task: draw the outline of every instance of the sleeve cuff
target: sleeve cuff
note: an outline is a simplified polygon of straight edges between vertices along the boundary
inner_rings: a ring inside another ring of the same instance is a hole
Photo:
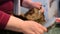
[[[10,17],[11,16],[1,11],[0,14],[1,15],[0,18],[1,16],[0,21],[0,29],[4,29]]]

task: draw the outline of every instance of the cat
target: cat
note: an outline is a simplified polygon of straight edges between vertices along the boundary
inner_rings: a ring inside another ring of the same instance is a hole
[[[35,21],[39,23],[44,24],[45,20],[45,18],[44,13],[40,12],[40,10],[36,8],[33,8],[31,9],[24,14],[19,15],[25,18],[25,19]]]

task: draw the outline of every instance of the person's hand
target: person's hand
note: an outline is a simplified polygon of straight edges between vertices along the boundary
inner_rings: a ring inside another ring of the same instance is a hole
[[[56,18],[56,22],[60,23],[58,22],[60,22],[60,18]]]
[[[36,8],[40,9],[41,6],[42,8],[42,4],[39,2],[32,2],[32,0],[23,0],[22,5],[23,6],[27,8]]]
[[[28,8],[32,9],[30,8],[35,8],[40,9],[41,12],[44,12],[44,8],[43,8],[41,3],[39,2],[32,2],[32,0],[23,0],[22,5],[24,7]]]
[[[22,30],[22,32],[24,32],[26,34],[42,34],[48,30],[43,26],[42,25],[37,23],[38,22],[30,21],[25,21],[21,23],[20,22],[20,26]]]
[[[48,30],[43,26],[42,25],[37,23],[38,22],[30,21],[24,21],[18,18],[11,16],[5,28],[6,29],[18,32],[23,32],[25,34],[42,34]]]

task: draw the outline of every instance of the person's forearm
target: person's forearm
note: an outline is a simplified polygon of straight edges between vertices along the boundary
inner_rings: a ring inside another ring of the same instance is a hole
[[[24,22],[22,20],[13,16],[11,16],[5,28],[7,30],[9,30],[19,32],[21,31],[20,24],[20,23]]]

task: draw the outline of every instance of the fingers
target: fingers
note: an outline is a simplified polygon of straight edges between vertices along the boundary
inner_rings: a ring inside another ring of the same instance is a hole
[[[60,18],[56,18],[56,22],[60,22]]]
[[[36,33],[34,34],[43,34],[44,33],[44,29],[43,31],[42,29],[35,26],[35,28],[31,30],[34,32]],[[32,28],[33,28],[33,27],[32,26]]]
[[[46,31],[48,30],[43,26],[37,23],[38,22],[30,21],[25,21],[24,25],[22,27],[23,33],[26,34],[42,34]]]
[[[33,2],[34,5],[33,6],[32,4],[33,8],[41,9],[39,10],[43,13],[44,12],[44,8],[43,8],[41,3],[39,2]]]
[[[31,7],[34,8],[40,9],[41,6],[42,8],[42,4],[38,2],[31,2]]]
[[[33,2],[30,0],[26,1],[26,0],[22,3],[23,7],[29,8],[32,9],[30,8],[35,8],[40,9],[41,6],[42,8],[42,4],[39,2]],[[31,2],[30,3],[30,1],[31,1]]]
[[[30,8],[34,8],[41,9],[39,10],[43,13],[44,12],[44,8],[43,8],[41,3],[39,2],[33,2],[32,1],[31,6]]]
[[[33,27],[32,25],[32,30],[37,34],[37,33],[44,34],[42,33],[47,32],[47,29],[45,27],[38,23],[35,23]]]
[[[46,32],[47,30],[45,27],[38,23],[37,22],[37,26]]]
[[[47,31],[47,29],[41,25],[37,24],[36,24],[32,27],[31,26],[31,30],[34,32],[36,33],[34,34],[42,34]]]

